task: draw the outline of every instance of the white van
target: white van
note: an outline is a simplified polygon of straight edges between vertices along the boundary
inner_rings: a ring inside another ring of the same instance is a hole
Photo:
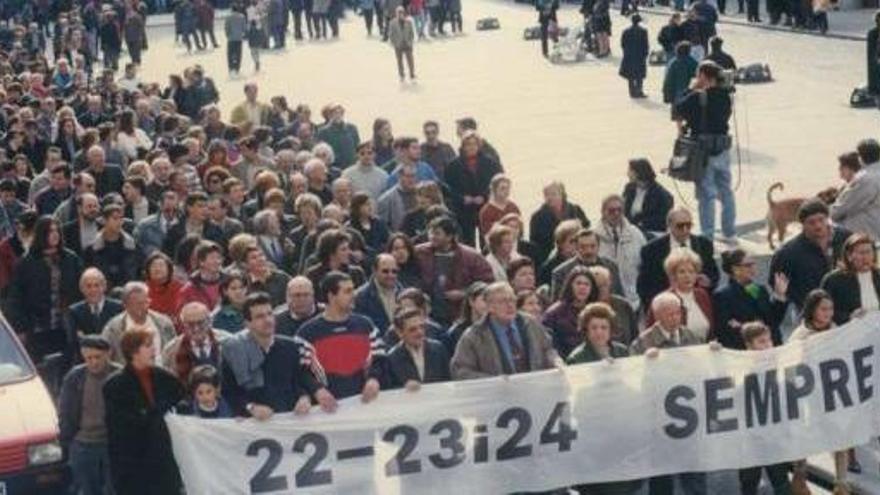
[[[0,495],[17,495],[58,494],[63,493],[66,477],[66,468],[62,449],[58,440],[58,419],[55,407],[47,390],[17,337],[5,319],[0,314]]]

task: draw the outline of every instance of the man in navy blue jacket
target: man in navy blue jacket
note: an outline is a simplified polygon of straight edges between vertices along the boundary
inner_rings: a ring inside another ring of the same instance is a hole
[[[380,331],[384,332],[388,328],[397,307],[397,295],[404,288],[398,281],[399,268],[393,256],[384,253],[378,255],[375,259],[373,269],[373,275],[368,282],[357,289],[355,296],[355,312],[367,316]]]
[[[441,342],[426,338],[425,319],[422,313],[416,309],[411,308],[407,309],[402,308],[395,313],[394,328],[401,340],[390,352],[388,358],[388,379],[390,388],[417,388],[420,383],[442,382],[451,380],[449,365],[450,361],[449,353]]]

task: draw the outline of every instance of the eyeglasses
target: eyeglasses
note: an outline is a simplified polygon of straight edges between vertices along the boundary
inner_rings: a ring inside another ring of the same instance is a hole
[[[756,264],[756,262],[752,260],[745,260],[737,264],[737,266],[744,267],[754,267]]]
[[[693,223],[691,222],[682,222],[674,224],[674,228],[679,229],[689,229],[693,227]]]
[[[399,269],[383,269],[379,271],[384,274],[397,274],[399,273]]]
[[[197,330],[206,330],[211,327],[211,323],[209,319],[205,318],[197,321],[183,321],[183,326],[188,329]]]

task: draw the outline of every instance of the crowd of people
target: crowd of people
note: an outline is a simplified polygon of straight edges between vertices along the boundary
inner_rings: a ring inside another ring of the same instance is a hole
[[[629,161],[620,193],[594,199],[602,214],[591,222],[560,181],[545,183],[541,207],[529,214],[519,208],[500,153],[479,130],[476,119],[462,116],[448,139],[437,121],[425,120],[420,137],[396,135],[388,119],[376,118],[367,133],[347,120],[342,103],[325,104],[315,116],[305,102],[292,107],[281,94],[264,101],[256,83],[249,83],[227,117],[219,109],[220,92],[198,64],[170,77],[167,85],[139,80],[137,51],[146,45],[142,21],[127,40],[131,61],[118,76],[119,44],[106,44],[105,29],[122,35],[140,10],[135,0],[121,11],[87,2],[88,9],[59,12],[49,40],[39,26],[14,24],[14,38],[0,37],[0,283],[4,313],[35,362],[61,359],[66,375],[43,377],[59,401],[61,440],[70,461],[74,493],[179,493],[181,483],[162,416],[173,409],[206,418],[251,417],[264,421],[281,412],[334,411],[338,399],[359,395],[367,403],[383,390],[429,383],[519,373],[630,355],[656,356],[662,349],[713,342],[730,349],[765,349],[786,341],[780,326],[789,303],[801,312],[802,322],[789,338],[807,338],[880,308],[880,280],[874,243],[880,236],[880,144],[869,138],[839,158],[845,184],[834,204],[809,199],[797,213],[803,231],[775,252],[767,282],[756,279],[756,260],[736,243],[732,212],[722,212],[720,272],[715,250],[714,206],[724,166],[711,173],[699,206],[700,235],[691,216],[657,180],[652,163],[640,157]],[[670,90],[679,102],[672,113],[708,135],[727,134],[724,101],[717,91],[718,63],[691,64],[698,83]],[[804,486],[804,465],[796,462],[792,481],[785,465],[766,467],[777,493]],[[862,469],[852,451],[835,452],[839,493],[846,493],[845,475]],[[629,493],[641,483],[576,486],[579,493]],[[679,475],[687,494],[707,493],[705,473]],[[761,467],[740,472],[742,493],[755,494]],[[670,494],[674,476],[648,479],[651,494]],[[701,95],[707,95],[709,117],[700,118]],[[678,42],[675,52],[690,57],[693,47]],[[97,12],[105,12],[97,32],[90,21]]]

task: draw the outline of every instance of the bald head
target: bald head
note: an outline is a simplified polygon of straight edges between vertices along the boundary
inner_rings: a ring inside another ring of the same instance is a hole
[[[98,269],[94,267],[90,267],[85,270],[80,277],[79,286],[82,293],[86,301],[90,304],[98,304],[103,299],[107,286],[106,279],[103,273]]]
[[[303,276],[297,276],[288,281],[286,296],[287,297],[288,309],[292,314],[298,317],[303,317],[310,316],[315,310],[314,288],[312,282],[307,278]]]

